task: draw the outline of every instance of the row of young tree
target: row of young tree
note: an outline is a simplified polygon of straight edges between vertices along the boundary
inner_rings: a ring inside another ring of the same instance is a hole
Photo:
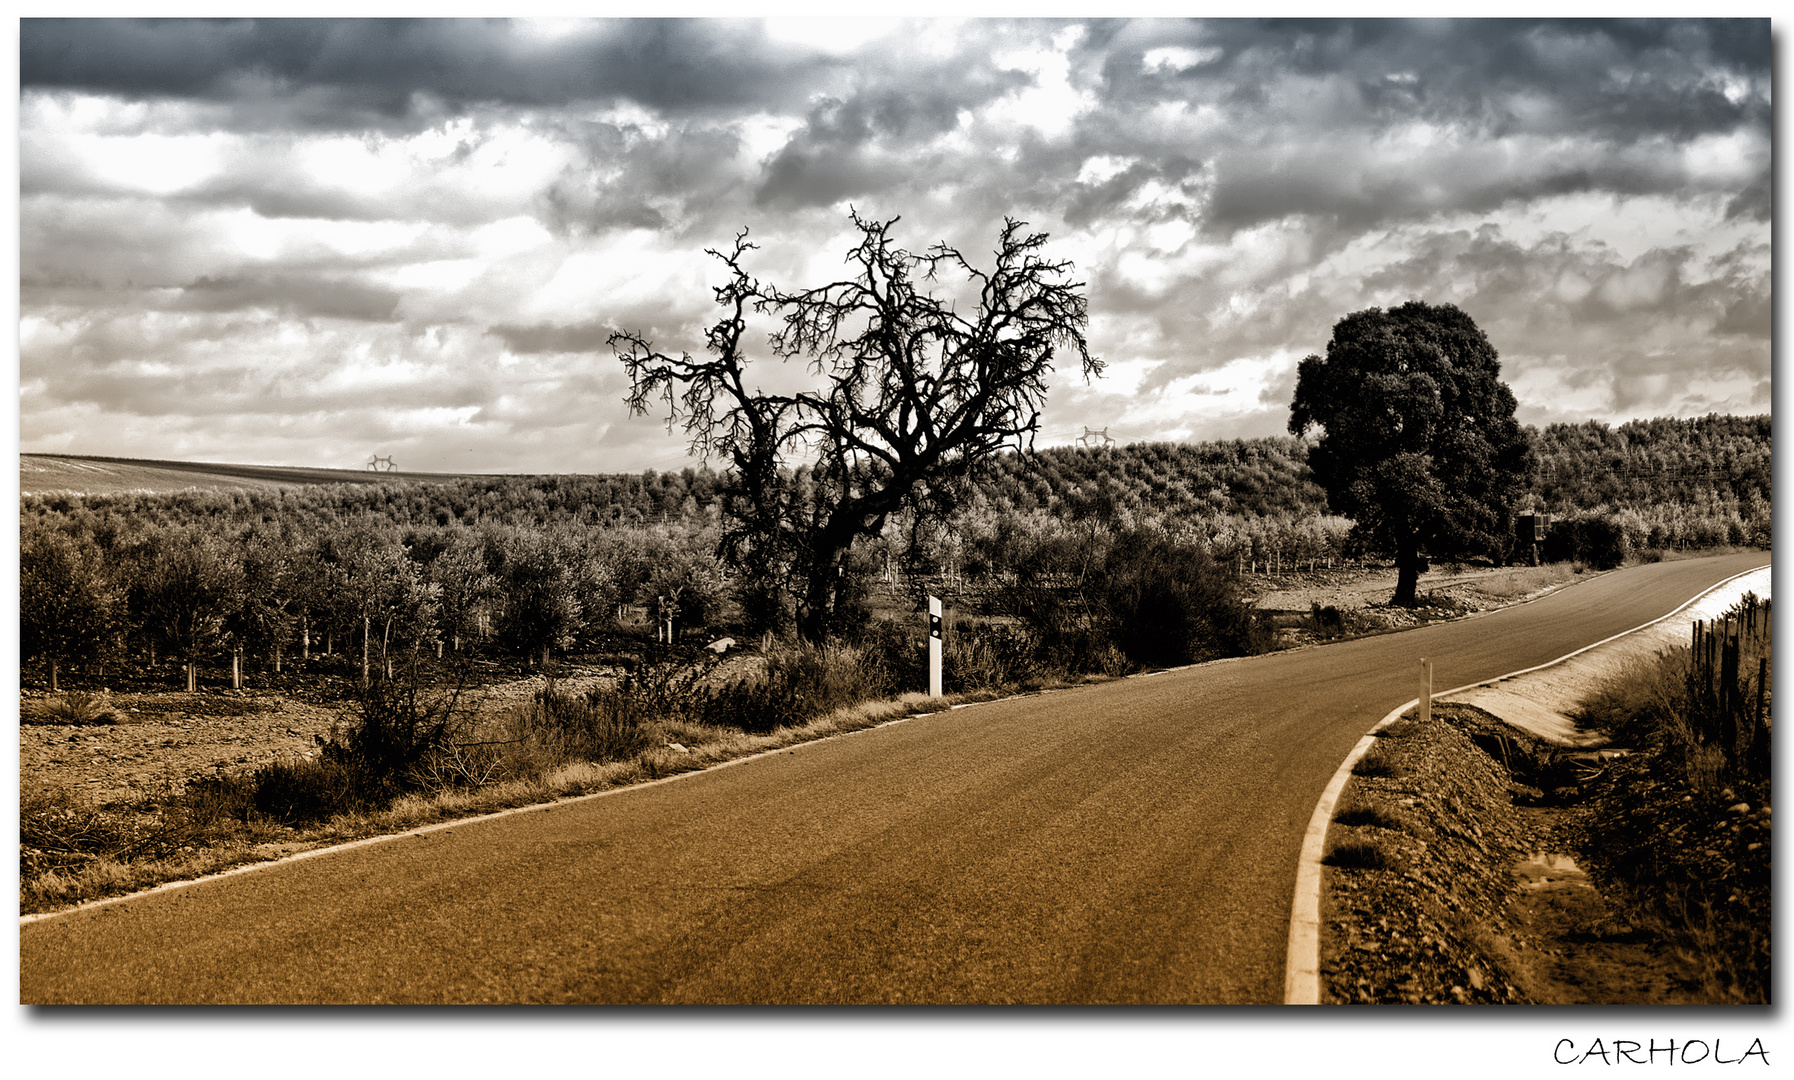
[[[533,528],[496,524],[405,529],[370,517],[321,531],[299,531],[281,520],[245,527],[143,522],[136,528],[97,535],[40,515],[22,524],[20,555],[20,626],[22,658],[42,662],[52,686],[69,664],[102,665],[114,659],[179,660],[191,688],[197,663],[224,654],[270,671],[316,656],[348,656],[389,675],[393,667],[479,641],[537,661],[615,626],[622,605],[639,604],[655,612],[677,603],[681,618],[702,623],[714,617],[724,597],[724,580],[714,557],[715,531],[625,527],[587,528],[565,524]]]
[[[789,614],[760,607],[718,556],[720,529],[703,515],[645,528],[605,514],[525,516],[514,485],[498,521],[420,523],[411,514],[343,513],[338,490],[30,500],[20,528],[22,658],[43,662],[52,681],[71,664],[93,664],[127,656],[194,663],[228,653],[269,671],[317,654],[361,658],[364,642],[375,669],[474,641],[540,662],[546,651],[585,647],[616,630],[620,605],[652,613],[663,596],[678,604],[678,624],[752,633],[790,628]],[[1195,551],[1233,575],[1331,565],[1369,555],[1349,519],[1315,510],[1254,515],[1130,501],[1078,501],[1079,477],[1048,505],[1025,508],[979,489],[944,523],[895,515],[880,535],[856,544],[841,577],[843,630],[865,622],[867,595],[876,583],[940,592],[999,611],[999,598],[1029,589],[1036,607],[1054,588],[1076,608],[1119,537],[1143,536]],[[1769,544],[1769,504],[1754,491],[1746,504],[1708,490],[1695,501],[1578,509],[1557,516],[1541,554],[1606,566],[1648,550]],[[403,483],[389,506],[419,507],[433,502],[425,484]]]

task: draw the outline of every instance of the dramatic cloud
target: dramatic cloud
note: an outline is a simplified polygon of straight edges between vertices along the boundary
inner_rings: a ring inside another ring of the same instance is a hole
[[[23,20],[20,57],[20,438],[24,450],[354,466],[376,451],[417,470],[618,471],[683,465],[683,434],[623,409],[626,380],[605,342],[615,328],[639,330],[665,350],[701,350],[720,265],[705,253],[749,229],[752,273],[793,288],[835,278],[851,240],[847,211],[903,220],[896,234],[914,249],[945,241],[979,259],[1009,216],[1046,231],[1089,288],[1092,347],[1110,366],[1096,383],[1063,373],[1048,402],[1042,441],[1059,444],[1092,425],[1124,441],[1269,435],[1285,429],[1295,366],[1346,312],[1418,298],[1463,306],[1495,342],[1526,422],[1769,410],[1771,45],[1767,20],[1717,21],[722,21]]]

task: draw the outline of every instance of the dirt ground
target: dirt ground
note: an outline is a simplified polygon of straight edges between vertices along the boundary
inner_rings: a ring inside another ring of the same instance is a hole
[[[252,769],[282,759],[313,757],[345,716],[349,702],[320,702],[266,690],[202,689],[198,692],[132,690],[98,695],[116,718],[117,723],[76,725],[37,722],[31,717],[38,703],[57,697],[41,690],[21,692],[20,771],[22,787],[36,784],[60,786],[83,792],[96,804],[132,801],[227,772]],[[499,681],[467,692],[484,715],[528,702],[548,681],[541,675]],[[554,672],[560,687],[576,694],[615,672],[604,665],[555,664]]]
[[[1323,1002],[1343,1004],[1681,1004],[1702,1002],[1698,973],[1658,942],[1622,921],[1567,852],[1574,848],[1575,813],[1566,806],[1519,806],[1509,772],[1473,741],[1470,733],[1501,728],[1501,721],[1468,705],[1436,705],[1430,724],[1409,719],[1390,726],[1374,752],[1391,775],[1352,777],[1328,839],[1332,859],[1371,847],[1386,866],[1329,865],[1324,878],[1322,959]]]

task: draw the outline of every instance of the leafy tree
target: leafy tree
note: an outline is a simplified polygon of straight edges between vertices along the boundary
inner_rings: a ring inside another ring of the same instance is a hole
[[[226,635],[236,648],[266,649],[271,656],[274,669],[279,670],[282,645],[297,621],[294,612],[296,563],[291,542],[276,532],[257,530],[245,538],[240,552],[243,586],[237,595],[235,608],[227,614],[224,627]]]
[[[195,690],[197,664],[201,653],[222,643],[229,615],[240,608],[244,582],[241,555],[217,535],[196,526],[167,532],[152,559],[145,591],[147,621],[184,659],[188,691]]]
[[[462,636],[473,634],[477,626],[477,619],[499,596],[498,581],[488,570],[480,539],[470,531],[454,532],[425,569],[425,579],[439,589],[442,629],[450,635],[454,649],[460,652]]]
[[[72,662],[99,660],[116,641],[124,608],[122,596],[105,574],[99,549],[89,540],[75,540],[58,531],[37,528],[24,535],[20,551],[20,647],[24,658],[41,657],[49,662],[51,690],[58,690],[58,666]]]
[[[1300,362],[1289,430],[1298,436],[1317,426],[1322,434],[1309,454],[1309,464],[1335,512],[1354,518],[1369,539],[1394,551],[1399,577],[1392,603],[1413,606],[1424,552],[1501,552],[1512,530],[1513,506],[1533,464],[1529,440],[1514,418],[1516,399],[1500,378],[1496,350],[1467,314],[1454,306],[1412,301],[1387,311],[1373,308],[1347,315],[1335,324],[1325,357],[1311,355]]]
[[[317,592],[328,625],[346,633],[351,641],[359,641],[364,663],[371,669],[376,652],[384,669],[390,668],[393,652],[410,653],[414,658],[420,648],[434,643],[440,606],[440,588],[425,579],[419,564],[409,558],[396,535],[365,522],[320,535],[316,554],[321,572]]]
[[[498,581],[503,600],[498,631],[502,638],[523,653],[533,665],[539,658],[545,667],[552,649],[571,646],[580,627],[583,611],[579,574],[565,537],[524,529],[491,530],[487,535],[487,564]]]
[[[850,277],[792,293],[757,281],[742,264],[752,245],[743,230],[728,253],[710,251],[730,272],[714,298],[726,312],[707,332],[708,359],[661,354],[640,334],[619,331],[609,341],[631,377],[630,407],[643,414],[657,396],[665,400],[669,423],[683,419],[697,453],[726,455],[731,465],[723,489],[732,525],[721,542],[724,556],[748,577],[793,573],[803,582],[797,599],[799,631],[813,641],[827,635],[836,611],[836,587],[853,541],[877,534],[891,515],[906,506],[928,513],[947,513],[969,468],[1011,446],[1031,444],[1054,362],[1062,349],[1077,355],[1087,378],[1102,370],[1085,343],[1087,306],[1081,283],[1069,281],[1070,263],[1042,258],[1046,237],[1011,219],[1001,229],[993,269],[983,271],[945,243],[917,255],[895,245],[887,222],[866,219],[852,214],[861,241],[849,254]],[[779,324],[769,337],[770,353],[779,360],[806,358],[821,378],[821,387],[784,395],[760,391],[750,382],[747,329],[750,314],[770,316]],[[963,291],[963,305],[929,291],[948,277]],[[796,483],[788,468],[799,458],[813,461],[808,485]]]

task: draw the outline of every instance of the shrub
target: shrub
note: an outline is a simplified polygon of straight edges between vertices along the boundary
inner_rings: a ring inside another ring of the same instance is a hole
[[[1376,841],[1346,840],[1333,845],[1323,860],[1326,865],[1346,869],[1377,870],[1392,870],[1398,868],[1397,861]]]
[[[1046,676],[1046,666],[1041,662],[1037,639],[1025,629],[1007,624],[965,622],[945,638],[943,653],[943,691],[953,693],[1010,686],[1036,685]]]
[[[1394,830],[1402,828],[1402,822],[1394,813],[1384,808],[1368,802],[1355,802],[1340,809],[1334,816],[1334,822],[1341,825],[1353,827],[1373,827]]]
[[[377,800],[417,787],[414,769],[462,733],[470,719],[461,708],[459,687],[446,693],[427,692],[414,683],[376,681],[363,690],[357,702],[357,716],[344,733],[325,747],[321,759],[339,766],[351,775],[359,793]]]
[[[763,672],[732,681],[700,697],[703,720],[705,724],[730,726],[754,734],[769,733],[779,727],[796,726],[840,708],[880,696],[886,688],[879,685],[874,673],[860,666],[860,649],[797,644],[768,656]]]
[[[163,813],[140,814],[129,807],[96,805],[87,795],[58,786],[30,785],[20,788],[20,873],[24,880],[77,870],[103,860],[121,862],[168,857],[184,844],[196,842],[206,830],[204,823],[181,813],[179,803]]]
[[[1610,570],[1622,565],[1633,549],[1625,522],[1611,514],[1585,514],[1554,522],[1542,547],[1544,559],[1551,562],[1568,561],[1587,564],[1597,570]]]
[[[1231,577],[1215,564],[1202,547],[1138,530],[1120,535],[1104,562],[1098,587],[1109,637],[1134,663],[1169,666],[1226,656],[1269,652],[1275,634],[1268,619],[1237,596]]]
[[[21,709],[21,722],[27,724],[66,725],[82,726],[115,725],[121,720],[105,696],[76,691],[30,702]]]
[[[654,741],[647,729],[643,711],[628,689],[601,689],[590,692],[582,698],[569,695],[551,684],[536,694],[523,717],[524,740],[545,749],[561,760],[576,759],[597,762],[628,760],[650,748]],[[445,751],[433,764],[442,783],[454,783],[458,774],[469,784],[490,772],[490,766],[475,756]]]
[[[222,821],[253,822],[258,816],[285,823],[323,822],[336,815],[381,805],[380,785],[357,773],[338,755],[327,752],[318,758],[276,762],[248,773],[202,780],[189,785],[183,804],[194,825],[209,828]]]
[[[1399,770],[1387,754],[1383,752],[1381,745],[1375,745],[1355,764],[1352,770],[1353,775],[1368,778],[1391,778],[1399,775]]]

